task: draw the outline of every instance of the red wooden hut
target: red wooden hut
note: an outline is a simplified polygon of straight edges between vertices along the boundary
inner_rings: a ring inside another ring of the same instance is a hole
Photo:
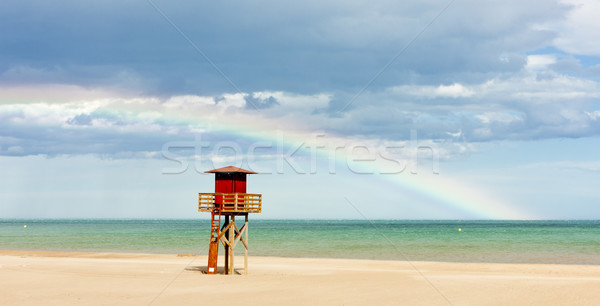
[[[231,166],[207,171],[205,173],[215,173],[215,193],[199,193],[199,212],[211,212],[211,236],[210,240],[207,273],[214,274],[217,272],[217,265],[219,242],[221,242],[225,250],[225,274],[233,274],[234,270],[234,248],[237,243],[241,241],[244,246],[245,251],[244,262],[244,274],[247,274],[248,236],[248,213],[261,213],[262,195],[258,194],[250,194],[246,193],[247,174],[258,174],[251,171]],[[235,221],[235,216],[244,216],[245,221],[242,227],[238,227]],[[221,226],[221,217],[224,216],[224,222]]]

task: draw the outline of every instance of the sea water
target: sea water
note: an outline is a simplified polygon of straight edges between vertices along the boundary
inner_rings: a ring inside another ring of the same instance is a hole
[[[436,221],[382,220],[378,221],[358,220],[251,220],[249,226],[249,254],[257,256],[349,258],[391,260],[469,262],[600,264],[600,221]],[[0,250],[25,250],[111,252],[208,254],[210,220],[0,220]],[[243,250],[240,244],[236,252]]]

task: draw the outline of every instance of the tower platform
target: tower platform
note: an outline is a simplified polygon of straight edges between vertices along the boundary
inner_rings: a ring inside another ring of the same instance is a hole
[[[222,215],[231,214],[261,213],[262,205],[262,194],[234,193],[199,193],[198,208],[198,212],[212,212],[216,209],[220,210]]]

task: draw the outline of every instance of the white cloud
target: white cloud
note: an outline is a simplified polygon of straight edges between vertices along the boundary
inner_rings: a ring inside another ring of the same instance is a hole
[[[398,86],[390,88],[390,91],[399,94],[407,94],[418,97],[423,97],[431,99],[438,98],[466,98],[475,95],[475,91],[459,83],[455,83],[450,85],[429,86],[410,85],[406,85]]]
[[[563,0],[562,3],[574,6],[568,13],[564,21],[552,26],[559,34],[554,40],[554,45],[558,48],[567,52],[580,55],[600,55],[600,41],[597,34],[600,33],[600,20],[597,13],[600,12],[600,2],[596,0]]]
[[[243,93],[236,93],[234,94],[225,94],[223,95],[223,99],[219,100],[218,99],[217,105],[221,107],[229,108],[230,107],[243,108],[246,104],[245,97],[249,94]]]
[[[483,123],[487,124],[495,122],[506,124],[517,122],[523,122],[524,118],[523,114],[506,112],[485,112],[480,114],[475,115],[475,118],[479,119]]]
[[[540,168],[554,170],[560,169],[571,170],[585,171],[600,172],[600,161],[573,161],[566,160],[562,161],[558,161],[538,163],[534,163],[522,166],[525,168]]]
[[[599,120],[600,118],[600,111],[595,111],[591,112],[586,112],[586,114],[590,119],[595,120]]]
[[[191,137],[198,133],[211,134],[213,138],[223,135],[223,131],[258,132],[266,135],[278,130],[304,139],[318,130],[341,139],[368,139],[406,142],[412,129],[417,129],[420,139],[439,142],[477,142],[506,139],[532,139],[562,137],[583,137],[600,134],[600,113],[597,109],[597,100],[600,96],[600,83],[594,81],[545,70],[523,70],[519,73],[503,77],[497,77],[477,83],[428,86],[422,85],[403,85],[390,87],[381,91],[371,90],[365,91],[348,110],[340,114],[333,103],[340,97],[327,93],[305,95],[280,91],[262,91],[208,96],[192,95],[174,96],[167,99],[147,96],[95,98],[93,93],[77,101],[59,102],[39,102],[37,94],[30,97],[16,89],[6,91],[13,95],[17,94],[27,102],[0,105],[0,117],[5,139],[12,139],[10,143],[0,142],[4,152],[12,145],[24,148],[24,154],[48,151],[79,152],[76,144],[85,138],[90,147],[82,152],[87,153],[103,146],[112,151],[150,151],[161,147],[161,142],[178,137]],[[463,152],[455,148],[450,150],[446,157]],[[261,106],[257,111],[248,106],[251,101]],[[72,145],[48,145],[48,142],[64,142]]]
[[[179,96],[175,96],[171,97],[166,101],[165,101],[163,105],[168,108],[172,109],[176,109],[181,108],[188,106],[201,105],[211,106],[216,104],[216,103],[213,97],[204,97],[196,95],[183,95]]]
[[[257,99],[265,100],[271,98],[271,97],[275,99],[278,105],[275,106],[276,109],[287,112],[288,111],[308,111],[312,112],[316,109],[327,107],[332,95],[324,93],[312,95],[306,95],[296,94],[279,91],[275,92],[265,91],[261,91],[252,93],[252,96]]]
[[[550,65],[556,63],[556,57],[553,55],[546,54],[544,55],[531,55],[527,56],[527,63],[525,67],[526,69],[531,70],[541,70],[546,68]]]
[[[600,83],[590,80],[573,76],[564,75],[551,72],[534,72],[528,71],[521,74],[516,74],[508,78],[500,79],[494,79],[475,86],[478,98],[511,99],[517,99],[535,102],[536,104],[545,103],[549,101],[564,101],[568,99],[587,99],[600,97]]]
[[[105,88],[85,88],[80,86],[65,84],[39,84],[37,85],[0,85],[0,102],[7,103],[17,103],[56,102],[64,103],[65,102],[87,100],[97,100],[117,96],[125,98],[133,95],[129,93],[112,91]]]
[[[435,96],[440,97],[449,97],[453,98],[466,97],[470,97],[474,95],[474,91],[471,90],[460,84],[456,83],[453,84],[448,86],[442,85],[438,86],[435,90]]]

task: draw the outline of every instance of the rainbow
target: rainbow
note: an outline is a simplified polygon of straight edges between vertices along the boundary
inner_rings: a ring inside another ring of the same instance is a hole
[[[303,122],[284,121],[279,118],[270,118],[258,115],[254,112],[231,112],[226,108],[204,101],[202,97],[190,96],[191,101],[185,101],[185,97],[180,97],[177,103],[170,103],[155,98],[111,99],[96,100],[98,106],[92,109],[83,107],[78,111],[88,113],[93,112],[104,116],[167,126],[187,126],[200,133],[207,132],[242,138],[252,141],[261,141],[278,142],[281,133],[285,134],[286,141],[305,143],[316,147],[313,131],[307,130]],[[500,198],[473,186],[446,178],[442,175],[414,175],[404,172],[397,175],[387,174],[370,176],[370,179],[386,181],[399,188],[399,192],[411,194],[422,197],[435,204],[438,209],[451,210],[462,216],[478,219],[535,219],[535,217],[524,211],[507,203]],[[333,155],[337,166],[347,162],[348,158],[347,154],[332,154],[332,149],[327,147],[316,151],[320,159],[330,159]],[[376,173],[384,173],[389,165],[389,161],[377,160],[369,164],[369,171]],[[327,140],[336,143],[347,143],[349,139],[327,135]],[[71,110],[81,104],[74,103],[68,106]],[[278,135],[275,131],[282,131]]]
[[[446,178],[441,175],[414,175],[405,172],[397,175],[389,174],[372,176],[372,179],[378,179],[390,182],[401,189],[399,192],[408,192],[428,199],[445,208],[455,211],[461,215],[465,215],[475,219],[494,219],[513,220],[536,219],[533,215],[505,202],[501,199],[477,188]],[[261,141],[276,142],[280,136],[275,131],[280,131],[285,134],[286,141],[294,141],[311,145],[317,145],[309,142],[314,138],[314,133],[297,127],[301,124],[286,123],[285,127],[281,127],[281,122],[272,120],[251,118],[243,114],[220,116],[201,114],[180,109],[163,112],[163,120],[179,124],[183,123],[204,128],[212,132],[243,138],[253,141]],[[317,151],[320,158],[325,159],[335,156],[335,162],[339,165],[344,164],[348,157],[344,154],[331,154],[331,149],[324,148]],[[370,164],[370,171],[377,173],[383,173],[390,164],[377,160]],[[335,141],[345,141],[341,137]]]

